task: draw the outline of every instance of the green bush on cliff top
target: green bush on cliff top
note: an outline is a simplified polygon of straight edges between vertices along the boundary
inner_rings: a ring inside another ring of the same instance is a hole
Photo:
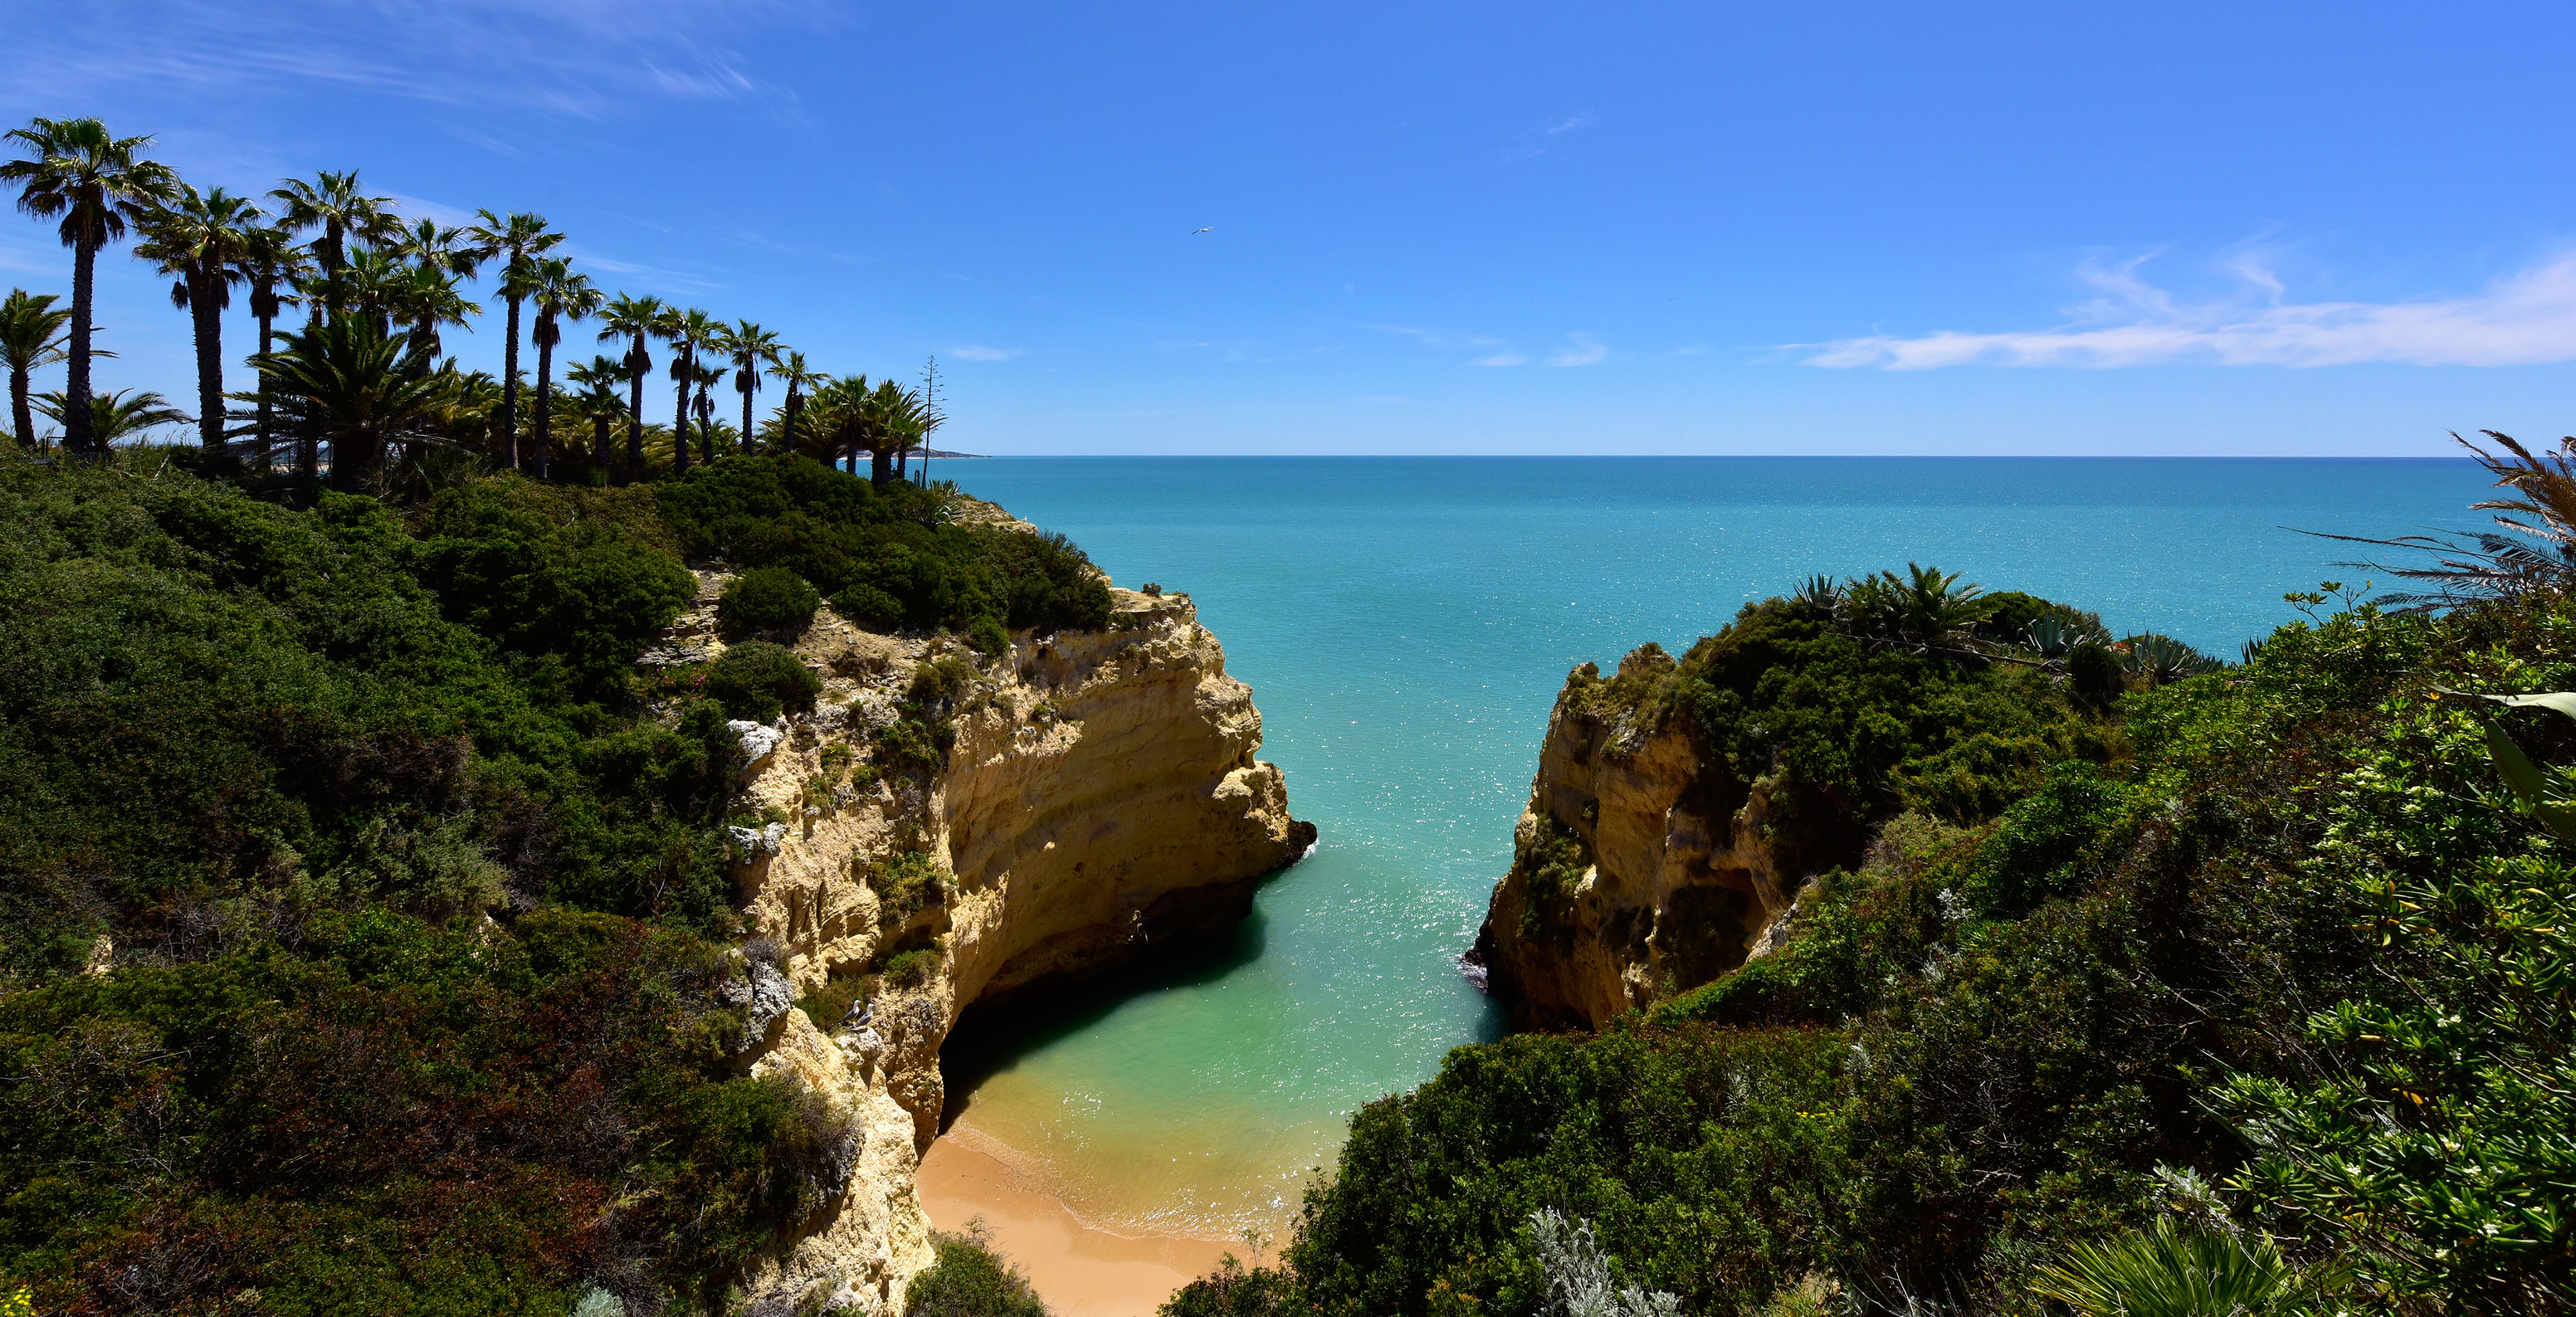
[[[2563,903],[2576,899],[2576,876],[2498,791],[2477,726],[2428,691],[2576,688],[2563,643],[2576,607],[2555,599],[2426,618],[2359,612],[2282,629],[2243,668],[2127,697],[2120,722],[2136,753],[2093,765],[2045,701],[2001,707],[2005,739],[2059,747],[1993,780],[2016,800],[1868,869],[1829,872],[1808,895],[1788,946],[1737,973],[1595,1035],[1521,1036],[1453,1052],[1434,1081],[1361,1110],[1333,1175],[1311,1191],[1281,1269],[1194,1284],[1170,1312],[1537,1315],[1548,1307],[1524,1219],[1542,1207],[1594,1220],[1626,1283],[1676,1292],[1689,1312],[1752,1312],[1835,1291],[1861,1306],[2039,1313],[2034,1281],[2071,1248],[2183,1213],[2201,1230],[2266,1231],[2301,1274],[2282,1291],[2340,1285],[2345,1309],[2536,1313],[2576,1306],[2565,1131],[2576,1116],[2576,1024],[2561,996]],[[1997,693],[1923,673],[1929,735],[1904,754],[1866,748],[1851,694],[1903,674],[1768,621],[1705,654],[1706,693],[1688,688],[1691,661],[1602,683],[1603,709],[1706,707],[1733,692],[1709,753],[1746,756],[1774,736],[1783,768],[1816,746],[1823,779],[1894,805],[1930,805],[1907,765],[1986,734]],[[2517,721],[2512,733],[2546,763],[2576,761],[2576,724]]]

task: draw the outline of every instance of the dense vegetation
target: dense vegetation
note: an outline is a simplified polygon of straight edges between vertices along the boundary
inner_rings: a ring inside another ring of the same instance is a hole
[[[504,476],[460,482],[408,508],[324,490],[306,507],[262,501],[148,449],[96,464],[0,460],[0,598],[18,626],[0,678],[0,1279],[31,1284],[39,1311],[211,1311],[252,1290],[274,1312],[566,1312],[584,1284],[622,1294],[631,1312],[714,1297],[736,1264],[808,1214],[848,1170],[843,1114],[792,1085],[741,1078],[741,977],[724,836],[739,751],[725,720],[813,700],[816,677],[784,646],[747,640],[713,663],[646,676],[636,656],[697,594],[681,555],[748,558],[801,539],[839,547],[833,570],[885,581],[926,561],[950,587],[935,621],[963,627],[1030,598],[1106,603],[1078,552],[1013,530],[953,524],[949,492],[868,481],[798,458],[727,458],[663,485],[588,491]],[[804,558],[773,566],[810,587]],[[935,744],[897,747],[936,768]]]
[[[1796,1313],[1937,1305],[1971,1311],[2229,1311],[2229,1307],[2154,1308],[2150,1292],[2208,1253],[2261,1292],[2234,1311],[2556,1312],[2576,1303],[2576,1017],[2566,987],[2576,945],[2561,916],[2576,887],[2559,838],[2531,823],[2495,772],[2480,722],[2436,690],[2523,691],[2576,687],[2576,605],[2557,592],[2425,615],[2359,605],[2284,627],[2233,669],[2188,660],[2138,674],[2106,719],[2091,718],[2066,664],[1999,675],[1941,663],[1936,646],[1876,643],[1816,597],[1758,604],[1679,663],[1640,663],[1576,697],[1701,723],[1710,757],[1793,770],[1879,828],[1808,890],[1785,949],[1596,1035],[1525,1035],[1453,1052],[1433,1082],[1360,1111],[1334,1177],[1311,1194],[1281,1270],[1213,1275],[1178,1296],[1170,1312],[1556,1312],[1530,1222],[1543,1209],[1594,1223],[1624,1282],[1677,1295],[1682,1311]],[[2576,723],[2529,711],[2498,727],[2544,763],[2576,761]],[[2560,769],[2532,789],[2535,801],[2563,799],[2576,777]],[[2064,694],[2016,693],[2053,678]]]

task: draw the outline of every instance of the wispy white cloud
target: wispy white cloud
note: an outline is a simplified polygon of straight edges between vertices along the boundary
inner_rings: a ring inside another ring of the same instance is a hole
[[[1807,364],[1837,368],[1929,369],[1970,364],[2112,368],[2182,363],[2311,367],[2375,363],[2493,367],[2576,361],[2576,249],[2463,296],[2403,302],[2290,302],[2280,279],[2255,259],[2240,259],[2230,267],[2246,293],[2207,301],[2186,301],[2146,281],[2138,272],[2145,258],[2080,271],[2103,296],[2071,311],[2069,323],[2048,329],[2000,332],[1943,331],[1917,336],[1879,335],[1792,346]]]
[[[1588,335],[1577,333],[1568,335],[1570,346],[1546,359],[1543,364],[1553,367],[1575,367],[1597,365],[1609,357],[1609,349]]]
[[[1470,364],[1481,367],[1513,367],[1527,364],[1529,358],[1518,353],[1507,351],[1472,360]]]
[[[951,355],[963,360],[981,362],[997,362],[1008,361],[1022,354],[1020,350],[969,344],[951,348]]]
[[[1591,110],[1584,110],[1549,122],[1542,130],[1547,136],[1559,136],[1588,126],[1596,120],[1596,113]]]

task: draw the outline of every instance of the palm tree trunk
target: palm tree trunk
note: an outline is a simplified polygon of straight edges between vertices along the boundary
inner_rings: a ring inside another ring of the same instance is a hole
[[[693,355],[684,351],[675,364],[679,369],[675,372],[679,377],[673,433],[676,476],[685,476],[689,464],[688,442],[689,438],[689,378],[693,373]]]
[[[743,389],[743,424],[740,438],[742,451],[746,454],[753,452],[753,417],[754,395],[750,389]]]
[[[75,454],[87,454],[93,446],[93,418],[91,410],[91,342],[94,275],[97,246],[84,237],[75,247],[75,276],[64,417],[64,448]]]
[[[272,423],[272,404],[266,381],[262,378],[258,383],[255,429],[262,467],[266,468],[269,459]],[[273,288],[264,282],[260,287],[255,308],[266,308],[265,312],[258,315],[259,352],[264,358],[272,349],[272,330],[274,315]]]
[[[541,481],[547,478],[551,419],[550,368],[552,343],[541,338],[538,346],[538,365],[535,400],[534,453],[535,476]]]
[[[592,457],[593,464],[601,468],[608,467],[612,442],[611,421],[606,414],[594,414],[592,418],[594,433]]]
[[[32,452],[36,446],[32,419],[29,370],[23,364],[12,364],[10,381],[15,438],[20,448]]]
[[[697,404],[701,444],[701,453],[706,462],[712,463],[716,457],[712,423],[713,406],[708,382],[701,380],[698,385]]]
[[[521,321],[521,298],[514,296],[506,299],[507,306],[505,338],[505,372],[501,420],[503,442],[511,469],[519,466],[517,415],[518,389],[519,336]]]
[[[194,317],[200,412],[199,424],[202,448],[210,452],[220,450],[224,443],[223,362],[221,344],[221,319],[216,297],[221,286],[219,274],[199,264],[190,268],[191,308]]]
[[[628,359],[630,378],[630,409],[627,462],[629,479],[639,481],[644,477],[644,459],[642,411],[644,367],[634,364],[643,359],[644,349],[643,334],[639,331]]]

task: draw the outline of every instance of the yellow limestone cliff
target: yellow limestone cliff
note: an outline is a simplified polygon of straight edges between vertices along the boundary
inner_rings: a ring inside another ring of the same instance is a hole
[[[1600,699],[1604,687],[1593,664],[1576,669],[1552,710],[1530,798],[1516,826],[1514,864],[1497,886],[1470,962],[1483,966],[1489,989],[1508,1004],[1521,1027],[1596,1027],[1630,1010],[1709,982],[1778,944],[1803,875],[1787,873],[1768,826],[1772,780],[1738,781],[1695,746],[1686,721]],[[1622,660],[1621,677],[1651,676],[1674,661],[1651,645]]]
[[[924,640],[866,633],[825,612],[795,647],[826,683],[815,709],[764,727],[737,723],[749,762],[741,805],[785,822],[738,829],[740,902],[762,960],[753,973],[754,1074],[790,1071],[856,1121],[847,1186],[808,1222],[804,1234],[745,1278],[753,1296],[875,1312],[898,1311],[910,1278],[930,1263],[929,1227],[914,1190],[916,1160],[936,1132],[944,1099],[938,1049],[967,1006],[1040,980],[1101,970],[1152,944],[1241,918],[1260,879],[1303,855],[1315,830],[1290,818],[1281,771],[1255,758],[1262,727],[1249,687],[1225,674],[1222,649],[1186,597],[1113,590],[1112,627],[1098,632],[1019,632],[1006,653],[986,659],[948,638]],[[956,732],[944,766],[926,780],[873,771],[867,747],[918,695],[924,665],[968,676],[943,702]],[[817,1022],[783,1002],[871,972],[877,995],[842,1019]],[[721,649],[704,631],[719,576],[708,576],[700,609],[679,626],[670,649],[682,657]],[[934,873],[930,899],[881,895],[882,874],[908,864]],[[885,974],[889,957],[910,951],[909,973]]]

